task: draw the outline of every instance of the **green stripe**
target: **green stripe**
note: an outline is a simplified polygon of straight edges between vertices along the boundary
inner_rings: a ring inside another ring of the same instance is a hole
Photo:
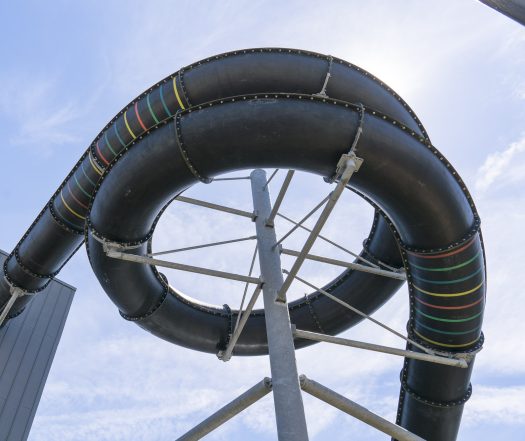
[[[159,91],[160,96],[162,104],[166,113],[167,113],[168,117],[171,117],[172,115],[169,110],[164,100],[163,93],[163,87],[161,84]]]
[[[115,122],[114,126],[114,130],[117,137],[119,141],[122,146],[122,147],[126,147],[126,145],[120,136],[117,127],[117,122]]]
[[[410,264],[411,267],[413,267],[417,268],[421,270],[436,272],[447,271],[458,269],[463,267],[473,262],[480,254],[480,252],[478,252],[475,256],[461,264],[456,265],[454,266],[437,268],[433,268],[421,266],[414,264]]]
[[[150,96],[148,93],[147,98],[147,103],[149,111],[151,115],[156,123],[157,124],[159,124],[159,121],[156,116],[151,106],[150,101]]]
[[[415,308],[418,313],[430,319],[442,322],[455,323],[465,322],[468,321],[473,320],[477,318],[482,314],[481,312],[472,316],[466,318],[460,319],[449,319],[441,318],[430,315],[423,312],[419,309]]]
[[[104,137],[105,137],[106,144],[107,146],[110,150],[114,156],[115,158],[117,155],[117,154],[113,149],[108,139],[107,132],[106,130]]]
[[[464,331],[444,331],[440,330],[427,326],[416,320],[417,325],[418,325],[428,330],[438,333],[448,335],[463,335],[478,331],[480,327],[481,326],[477,326],[477,327],[470,330]]]
[[[81,167],[79,168],[81,168],[84,175],[87,179],[92,185],[94,188],[96,184],[93,182],[85,171],[84,167],[83,166],[84,164],[82,163]]]
[[[91,199],[91,195],[87,192],[85,190],[81,185],[78,180],[76,176],[76,174],[73,175],[77,185],[82,192],[90,199]]]
[[[417,280],[426,282],[439,285],[444,285],[456,283],[465,281],[475,276],[481,272],[483,268],[481,267],[473,273],[467,276],[460,278],[452,280],[443,281],[439,281],[428,279],[422,278],[412,274],[412,277]]]

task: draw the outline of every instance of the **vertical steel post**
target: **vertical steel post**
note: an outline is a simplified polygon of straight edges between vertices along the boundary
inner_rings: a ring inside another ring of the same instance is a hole
[[[266,173],[259,168],[251,173],[251,180],[253,203],[256,216],[256,227],[261,273],[263,280],[263,293],[266,325],[272,378],[274,402],[278,435],[279,441],[308,441],[308,436],[305,415],[297,369],[294,344],[287,302],[276,302],[276,296],[283,283],[283,278],[278,247],[274,247],[277,241],[274,228],[266,224],[272,210],[268,189],[266,185]]]

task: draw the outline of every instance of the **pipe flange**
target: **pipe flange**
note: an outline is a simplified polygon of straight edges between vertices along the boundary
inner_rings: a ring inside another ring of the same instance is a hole
[[[121,317],[128,321],[135,322],[142,320],[149,317],[157,311],[163,303],[167,296],[169,290],[168,289],[163,292],[163,293],[156,305],[153,306],[149,311],[144,314],[136,316],[128,315],[119,310],[119,315],[120,313]]]
[[[433,407],[443,408],[447,408],[459,406],[464,405],[470,398],[472,394],[472,385],[470,382],[465,394],[457,400],[447,401],[438,401],[429,399],[422,396],[418,394],[412,389],[407,385],[406,381],[402,381],[401,384],[402,388],[406,394],[410,395],[411,397],[420,402]]]

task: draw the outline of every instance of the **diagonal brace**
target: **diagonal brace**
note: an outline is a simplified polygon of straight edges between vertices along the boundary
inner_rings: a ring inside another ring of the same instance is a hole
[[[105,252],[108,257],[114,258],[126,261],[150,265],[154,265],[168,268],[178,270],[221,278],[254,284],[258,284],[262,281],[258,278],[232,273],[205,268],[189,265],[166,261],[148,257],[121,252],[111,247],[106,247]]]
[[[401,427],[385,419],[343,396],[328,388],[306,377],[304,374],[300,376],[301,387],[305,392],[369,425],[399,441],[425,441],[424,439]]]
[[[230,340],[225,350],[218,353],[218,358],[223,361],[226,362],[230,360],[235,346],[250,315],[262,289],[262,282],[255,289],[245,311],[239,311],[239,315],[242,313],[236,327]]]
[[[367,266],[361,264],[346,262],[341,260],[329,258],[324,257],[310,254],[306,254],[306,259],[352,269],[358,271],[369,273],[382,276],[399,280],[406,280],[406,274],[403,270],[401,271],[393,271],[380,269]],[[294,256],[298,256],[300,254],[297,251],[283,248],[281,251],[282,254]]]
[[[319,342],[326,342],[350,347],[394,355],[402,356],[413,359],[462,368],[468,368],[468,364],[466,360],[462,359],[453,358],[437,355],[433,355],[395,348],[369,343],[323,334],[316,333],[297,329],[293,326],[293,333],[294,337]]]
[[[24,291],[22,289],[14,287],[11,287],[11,297],[10,297],[8,302],[7,303],[4,307],[1,314],[0,315],[0,328],[4,323],[4,322],[17,299],[22,296],[24,295]]]
[[[271,379],[266,377],[261,381],[223,407],[182,436],[175,441],[195,441],[199,440],[241,412],[265,396],[272,391],[272,384]]]
[[[290,271],[281,288],[277,294],[276,301],[282,302],[286,302],[286,293],[300,269],[319,234],[328,219],[341,195],[353,174],[359,169],[362,163],[362,159],[357,157],[353,151],[348,154],[343,154],[337,166],[338,171],[343,170],[340,174],[340,178],[335,188],[332,192],[325,206],[298,256],[295,261]]]

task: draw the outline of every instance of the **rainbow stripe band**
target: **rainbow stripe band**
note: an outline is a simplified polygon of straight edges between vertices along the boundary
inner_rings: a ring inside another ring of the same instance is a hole
[[[159,124],[159,121],[152,108],[150,101],[150,95],[148,94],[146,98],[147,103],[149,111],[156,124]]]
[[[481,325],[478,326],[472,329],[465,331],[444,331],[430,327],[416,320],[417,321],[415,321],[417,325],[422,327],[433,332],[446,335],[465,335],[474,332],[478,331],[481,327]]]
[[[113,127],[114,127],[114,131],[122,147],[126,147],[126,145],[120,136],[117,126],[117,122],[116,121]],[[116,157],[116,153],[114,153],[115,155]]]
[[[470,321],[475,319],[481,316],[482,312],[480,312],[472,316],[466,318],[458,319],[449,319],[437,317],[427,314],[423,312],[419,309],[415,308],[416,311],[423,316],[432,320],[443,322],[452,323],[460,323]]]
[[[73,176],[76,183],[78,187],[84,194],[85,195],[90,199],[91,199],[91,194],[86,191],[79,182],[77,176],[76,178],[76,174],[73,175]]]
[[[472,293],[478,290],[483,286],[484,282],[482,281],[481,283],[474,288],[466,291],[455,293],[436,293],[427,291],[422,289],[414,284],[412,285],[415,289],[424,294],[437,297],[455,297],[464,296]]]
[[[448,257],[455,255],[467,249],[474,243],[477,236],[474,236],[473,238],[468,241],[465,245],[452,251],[439,254],[425,254],[409,251],[407,251],[408,254],[413,255],[419,258],[426,259],[432,259]]]
[[[98,141],[96,145],[97,152],[103,162],[107,165],[109,165],[109,161],[105,158],[101,151]]]
[[[134,106],[135,113],[138,121],[140,125],[144,132],[148,130],[147,129],[145,125],[142,120],[138,111],[138,102],[136,102]]]
[[[450,271],[462,268],[466,266],[471,263],[479,257],[480,253],[479,251],[478,253],[468,260],[460,264],[448,267],[444,267],[436,268],[422,266],[416,265],[418,264],[411,263],[410,266],[422,270],[433,272],[439,272]]]
[[[179,95],[176,84],[176,77],[174,77],[173,80],[173,87],[176,98],[178,103],[182,110],[186,109],[185,108]]]
[[[84,168],[84,163],[82,163],[80,167],[83,173],[86,178],[90,183],[94,188],[96,184],[93,182],[86,172]]]
[[[129,124],[127,118],[127,109],[124,113],[124,119],[125,125],[128,131],[131,135],[133,139],[133,140],[137,138],[136,137]]]
[[[463,348],[474,345],[475,344],[479,341],[479,337],[476,339],[472,341],[462,344],[448,344],[435,341],[428,338],[419,333],[418,331],[414,330],[414,333],[423,340],[434,345],[443,347],[452,348]]]
[[[163,85],[161,85],[159,91],[160,96],[163,107],[169,118],[170,117],[172,116],[172,115],[169,110],[165,102],[163,94]]]
[[[65,200],[63,196],[63,192],[61,191],[60,193],[61,199],[65,207],[75,216],[80,219],[85,220],[85,217],[79,214],[68,205]]]
[[[96,173],[101,176],[103,172],[98,166],[92,156],[91,150],[90,149],[89,155],[89,159],[92,166]],[[100,150],[98,147],[98,142],[97,144],[97,150],[100,154]]]
[[[67,185],[70,196],[72,197],[74,201],[78,203],[79,205],[87,210],[88,208],[88,206],[83,203],[76,197],[71,188],[70,183],[68,180]]]
[[[482,297],[476,301],[466,305],[456,306],[442,306],[428,303],[416,297],[414,297],[416,301],[428,307],[445,310],[457,310],[466,309],[474,306],[480,303],[483,299],[483,297]]]
[[[107,146],[113,155],[116,156],[117,154],[112,147],[108,139],[107,132],[107,130],[104,135],[106,143]]]
[[[84,226],[76,224],[68,220],[57,206],[54,206],[54,210],[60,217],[62,221],[71,227],[77,230],[80,229]]]
[[[475,272],[468,275],[464,277],[456,279],[443,281],[441,280],[427,279],[417,276],[414,274],[412,274],[412,277],[417,280],[429,283],[440,285],[445,285],[457,283],[465,281],[470,279],[474,277],[482,271],[483,267],[479,267]]]

